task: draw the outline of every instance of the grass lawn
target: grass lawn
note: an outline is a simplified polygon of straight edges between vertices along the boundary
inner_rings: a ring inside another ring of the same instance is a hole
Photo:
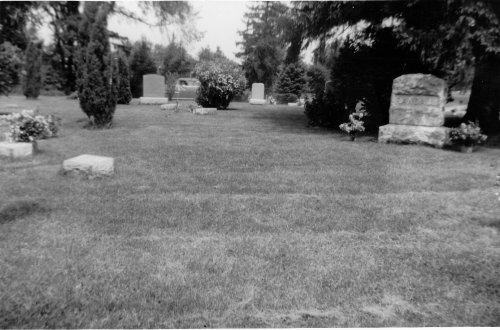
[[[63,118],[61,137],[39,142],[40,153],[32,160],[0,161],[0,328],[50,328],[321,327],[500,326],[500,203],[494,193],[495,178],[500,172],[500,148],[485,146],[472,155],[420,146],[385,145],[368,136],[351,143],[346,136],[320,129],[307,128],[302,109],[279,106],[252,106],[242,103],[232,103],[233,111],[220,111],[215,116],[196,116],[188,112],[161,111],[158,106],[118,106],[112,130],[83,130],[86,120],[76,101],[58,97],[42,97],[37,101],[3,97],[0,104],[14,103],[28,107],[38,103],[42,113],[53,113]],[[58,175],[62,160],[86,153],[115,157],[116,174],[111,178],[88,180]]]

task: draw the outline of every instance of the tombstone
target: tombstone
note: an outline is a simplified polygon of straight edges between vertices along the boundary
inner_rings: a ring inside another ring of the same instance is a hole
[[[165,85],[165,79],[162,75],[154,74],[148,74],[143,76],[143,97],[140,98],[140,104],[164,104],[168,102],[168,98],[165,97],[166,86]]]
[[[250,104],[255,105],[264,105],[266,102],[264,95],[264,84],[262,83],[253,83],[252,86],[251,97],[249,101]]]
[[[92,155],[84,154],[79,156],[68,159],[63,162],[62,169],[62,174],[77,174],[86,176],[89,178],[112,175],[114,172],[114,158]]]
[[[409,74],[394,78],[389,113],[389,124],[379,127],[379,133],[378,142],[385,142],[413,143],[430,145],[441,148],[445,143],[448,137],[449,129],[443,126],[445,117],[444,110],[447,94],[447,86],[445,81],[432,75],[418,74]]]

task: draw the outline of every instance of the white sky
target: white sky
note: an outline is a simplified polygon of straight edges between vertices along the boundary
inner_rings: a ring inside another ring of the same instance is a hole
[[[240,62],[234,55],[240,50],[236,45],[236,41],[241,41],[238,31],[244,30],[245,24],[243,16],[247,10],[248,1],[242,0],[238,1],[234,0],[230,1],[199,0],[197,1],[190,1],[193,7],[194,11],[198,13],[197,17],[193,23],[199,31],[204,32],[203,38],[198,42],[194,42],[190,44],[184,44],[189,54],[195,57],[201,48],[209,46],[213,52],[218,45],[225,55],[231,59]],[[113,15],[108,22],[109,29],[129,38],[132,42],[137,41],[144,37],[148,40],[154,43],[165,45],[169,44],[172,31],[175,31],[175,27],[167,27],[166,31],[163,31],[159,28],[153,28],[143,24],[134,22],[118,15]],[[136,1],[123,1],[118,4],[139,14],[138,6]],[[48,27],[45,27],[39,32],[44,39],[49,40],[50,33]],[[305,52],[305,61],[310,63],[311,51],[309,50]],[[181,35],[176,32],[176,40],[179,41]]]

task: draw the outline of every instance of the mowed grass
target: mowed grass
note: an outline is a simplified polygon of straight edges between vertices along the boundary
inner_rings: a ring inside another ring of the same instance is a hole
[[[231,105],[233,109],[213,116],[196,116],[188,112],[161,111],[158,106],[118,106],[112,130],[84,130],[85,118],[76,101],[46,96],[35,102],[13,97],[0,99],[0,104],[16,103],[27,108],[39,103],[41,112],[56,114],[64,119],[60,138],[39,141],[40,152],[31,160],[0,160],[0,328],[103,328],[308,327],[500,326],[500,203],[494,193],[496,175],[500,173],[500,149],[484,147],[472,155],[420,146],[384,145],[367,135],[354,143],[337,133],[307,127],[303,109],[279,106],[250,106],[239,102]],[[90,180],[58,175],[62,160],[85,153],[115,157],[116,174],[111,178]]]

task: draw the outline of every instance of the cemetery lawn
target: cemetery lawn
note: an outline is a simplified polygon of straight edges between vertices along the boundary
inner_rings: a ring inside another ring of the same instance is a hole
[[[342,134],[307,127],[303,109],[283,106],[254,106],[234,102],[231,109],[212,116],[196,116],[188,112],[161,111],[158,106],[118,106],[112,130],[83,130],[86,120],[76,101],[58,97],[42,97],[36,102],[13,97],[0,99],[0,104],[14,103],[28,107],[39,103],[42,114],[52,113],[64,118],[60,138],[39,141],[40,153],[32,160],[0,160],[0,328],[49,328],[362,327],[500,326],[500,203],[494,193],[495,176],[500,173],[500,148],[484,146],[472,155],[420,146],[378,144],[371,135],[352,143]],[[88,180],[58,175],[63,160],[82,154],[92,154],[115,157],[116,174],[111,178]]]

